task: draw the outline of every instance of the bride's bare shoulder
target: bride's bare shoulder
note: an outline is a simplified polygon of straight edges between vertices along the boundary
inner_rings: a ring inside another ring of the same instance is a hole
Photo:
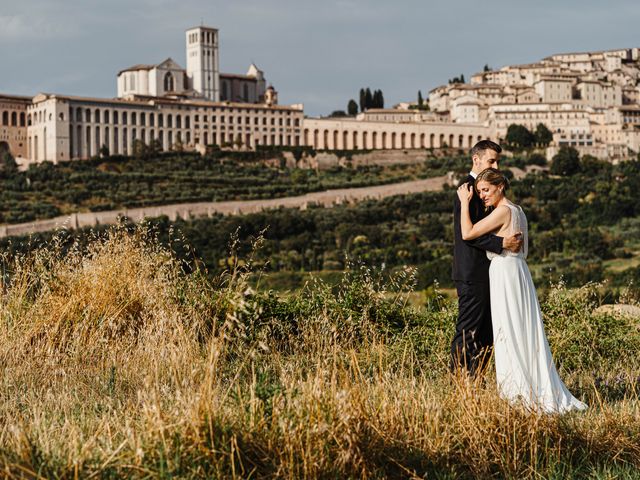
[[[510,215],[511,210],[508,204],[501,204],[503,205],[498,205],[494,210],[495,215],[505,216]]]

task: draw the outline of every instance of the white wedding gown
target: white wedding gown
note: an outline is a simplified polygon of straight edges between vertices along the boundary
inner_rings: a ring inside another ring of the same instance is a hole
[[[523,247],[518,254],[506,251],[499,255],[488,252],[487,254],[491,261],[489,272],[491,309],[494,339],[494,353],[498,391],[501,396],[511,402],[520,404],[529,409],[549,413],[560,413],[569,411],[586,409],[587,405],[575,398],[560,379],[553,361],[543,325],[542,316],[536,292],[528,266],[525,260],[528,252],[528,232],[526,216],[519,206],[509,203],[508,206],[511,212],[511,232],[521,231],[523,235]]]

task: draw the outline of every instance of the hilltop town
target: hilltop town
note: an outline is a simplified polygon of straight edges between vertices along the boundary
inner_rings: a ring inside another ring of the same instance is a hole
[[[573,146],[583,154],[611,160],[630,158],[640,152],[640,69],[639,48],[551,55],[535,63],[484,70],[472,76],[469,83],[459,78],[431,90],[424,104],[402,103],[391,108],[368,109],[356,116],[311,118],[304,115],[303,104],[279,105],[277,90],[267,83],[264,72],[252,63],[246,74],[226,74],[219,71],[219,31],[214,28],[199,26],[185,31],[186,69],[170,58],[156,64],[136,64],[117,73],[117,98],[94,98],[38,92],[34,97],[0,94],[0,146],[22,162],[62,161],[114,154],[131,155],[139,145],[153,145],[158,152],[178,149],[204,152],[208,146],[250,151],[261,146],[310,147],[319,150],[365,150],[469,148],[482,137],[504,142],[510,125],[521,125],[533,131],[542,123],[551,133],[547,156],[553,155],[561,146]]]

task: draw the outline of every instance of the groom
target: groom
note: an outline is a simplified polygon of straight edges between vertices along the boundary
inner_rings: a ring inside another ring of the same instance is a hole
[[[454,256],[452,277],[458,294],[458,316],[455,335],[451,347],[451,371],[462,370],[473,376],[485,367],[493,341],[490,304],[489,279],[489,268],[490,262],[486,254],[486,250],[498,254],[504,249],[516,252],[520,250],[522,242],[519,233],[505,238],[490,234],[466,242],[462,238],[460,220],[460,201],[456,195],[454,206]],[[486,168],[498,168],[499,157],[502,150],[499,145],[489,140],[481,140],[471,149],[472,169],[466,181],[471,189],[477,175]],[[471,220],[474,224],[489,214],[475,191],[470,203],[470,212]]]

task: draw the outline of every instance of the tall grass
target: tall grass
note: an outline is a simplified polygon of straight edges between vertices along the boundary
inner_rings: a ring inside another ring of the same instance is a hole
[[[640,374],[640,333],[628,318],[592,315],[594,285],[573,292],[557,286],[544,304],[550,341],[562,375],[571,389],[591,406],[586,413],[552,416],[536,415],[511,406],[497,397],[492,374],[474,382],[447,374],[448,348],[455,320],[455,304],[435,294],[418,310],[408,307],[402,291],[412,284],[412,272],[406,271],[386,281],[371,271],[357,269],[345,275],[342,285],[334,289],[316,280],[286,299],[248,286],[248,269],[237,267],[211,282],[202,272],[185,273],[179,262],[144,229],[131,233],[116,229],[108,237],[62,255],[56,246],[5,262],[0,331],[0,360],[4,370],[0,383],[0,461],[5,476],[32,478],[172,477],[397,478],[636,478],[640,467],[640,425],[637,381]]]

